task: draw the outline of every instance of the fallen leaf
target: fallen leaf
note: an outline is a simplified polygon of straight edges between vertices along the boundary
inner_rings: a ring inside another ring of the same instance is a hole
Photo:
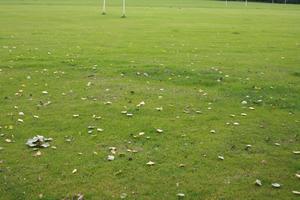
[[[246,146],[245,150],[248,150],[253,146],[249,144],[247,145]]]
[[[292,191],[292,193],[296,195],[300,195],[300,191]]]
[[[163,109],[163,107],[157,107],[156,110],[158,111],[162,111]]]
[[[108,101],[103,104],[107,105],[111,105],[113,103],[109,101]]]
[[[126,193],[122,193],[120,196],[121,199],[124,199],[128,196],[127,195]]]
[[[143,132],[138,133],[139,136],[142,136],[146,133]]]
[[[134,115],[131,113],[126,113],[126,116],[131,117]]]
[[[145,102],[144,101],[140,102],[137,106],[138,107],[144,106],[145,104]]]
[[[224,160],[224,157],[222,156],[218,156],[218,159],[223,160]]]
[[[255,184],[258,186],[262,186],[262,184],[261,180],[257,179],[256,178]]]
[[[122,170],[120,170],[114,173],[115,177],[116,176],[121,174],[122,172]]]
[[[276,188],[280,188],[282,186],[278,183],[272,183],[272,187]]]
[[[5,142],[10,143],[13,141],[10,139],[5,139]]]
[[[181,164],[183,163],[179,164],[180,169],[181,168],[185,167],[185,164]]]
[[[241,104],[246,105],[248,102],[244,100],[244,101],[241,102]]]
[[[163,133],[163,130],[161,129],[156,129],[156,132],[159,133]]]
[[[112,155],[108,155],[107,159],[108,161],[112,161],[116,158]]]
[[[185,194],[183,193],[177,193],[177,195],[180,199],[181,198],[185,197]]]
[[[93,117],[92,115],[93,119],[98,120],[102,118],[103,117],[99,116],[93,115]]]
[[[155,162],[151,161],[150,161],[146,163],[146,165],[151,166],[155,165]]]
[[[75,195],[74,195],[70,198],[73,200],[84,200],[84,195],[80,193]],[[67,200],[69,200],[69,198],[64,199]]]
[[[47,138],[43,136],[39,135],[35,136],[34,137],[27,140],[26,145],[30,147],[39,147],[37,148],[41,147],[46,148],[50,146],[51,145],[47,142],[49,142],[53,140],[52,138]]]
[[[41,151],[37,151],[33,156],[38,157],[36,156],[41,156],[42,155]]]

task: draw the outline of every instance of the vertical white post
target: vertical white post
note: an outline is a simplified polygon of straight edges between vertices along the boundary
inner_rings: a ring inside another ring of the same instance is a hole
[[[103,0],[103,6],[102,11],[102,15],[105,15],[106,13],[106,0]]]
[[[226,0],[226,8],[228,5],[228,0]]]
[[[126,16],[126,6],[125,8],[126,4],[125,0],[123,0],[123,5],[122,12],[122,16],[120,17],[125,18]]]
[[[288,0],[285,0],[285,6],[287,2],[287,1]]]
[[[245,1],[245,6],[249,5],[248,4],[248,1],[246,0]]]

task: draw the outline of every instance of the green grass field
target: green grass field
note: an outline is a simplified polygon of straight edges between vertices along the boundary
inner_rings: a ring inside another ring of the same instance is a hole
[[[229,2],[228,8],[223,1],[185,0],[127,0],[127,18],[121,19],[121,1],[108,1],[107,15],[101,15],[101,0],[0,0],[0,192],[0,200],[28,200],[41,199],[50,200],[63,199],[81,192],[87,200],[117,199],[158,200],[178,199],[177,193],[184,193],[184,199],[211,200],[258,200],[273,199],[283,200],[300,199],[293,191],[300,191],[300,180],[295,176],[300,173],[300,155],[296,154],[300,147],[300,6],[257,3]],[[40,149],[41,155],[36,157],[37,152],[25,145],[27,139],[39,134],[53,139],[50,148]],[[116,147],[115,160],[109,162],[106,157],[112,154],[108,147]],[[87,133],[90,125],[104,130]],[[281,188],[272,188],[271,183],[281,183]],[[255,185],[256,178],[262,181],[261,187]],[[126,111],[134,116],[128,116],[120,111]],[[153,166],[146,165],[150,161],[156,162]],[[162,129],[163,133],[157,133],[156,129]],[[98,121],[93,115],[102,117]],[[137,106],[143,100],[145,105]],[[223,155],[224,161],[217,157]]]

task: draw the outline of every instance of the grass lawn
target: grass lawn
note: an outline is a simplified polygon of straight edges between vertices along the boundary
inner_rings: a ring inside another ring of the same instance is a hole
[[[228,8],[223,1],[187,0],[128,0],[127,18],[121,19],[121,1],[108,1],[107,15],[101,15],[101,3],[97,0],[0,0],[0,187],[0,200],[29,200],[40,199],[51,200],[62,199],[80,193],[88,200],[114,199],[161,200],[178,199],[177,193],[183,193],[186,199],[230,200],[299,199],[292,191],[300,191],[300,180],[296,176],[300,172],[300,147],[300,6],[256,3],[229,2]],[[36,135],[52,137],[51,147],[37,150],[27,147],[26,140]],[[107,161],[108,155],[115,155],[114,161]],[[271,183],[280,183],[280,188],[273,188]],[[255,179],[261,180],[262,186],[255,185]],[[155,162],[153,166],[146,165],[150,161]],[[116,151],[111,151],[109,147],[116,147]],[[161,134],[156,129],[163,129]]]

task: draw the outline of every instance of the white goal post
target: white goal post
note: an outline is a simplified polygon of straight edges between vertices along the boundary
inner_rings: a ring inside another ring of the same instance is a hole
[[[122,13],[121,17],[124,18],[126,17],[126,0],[122,0]],[[103,0],[102,9],[102,15],[106,15],[106,0]]]
[[[106,13],[106,0],[103,0],[102,13],[104,16]]]

